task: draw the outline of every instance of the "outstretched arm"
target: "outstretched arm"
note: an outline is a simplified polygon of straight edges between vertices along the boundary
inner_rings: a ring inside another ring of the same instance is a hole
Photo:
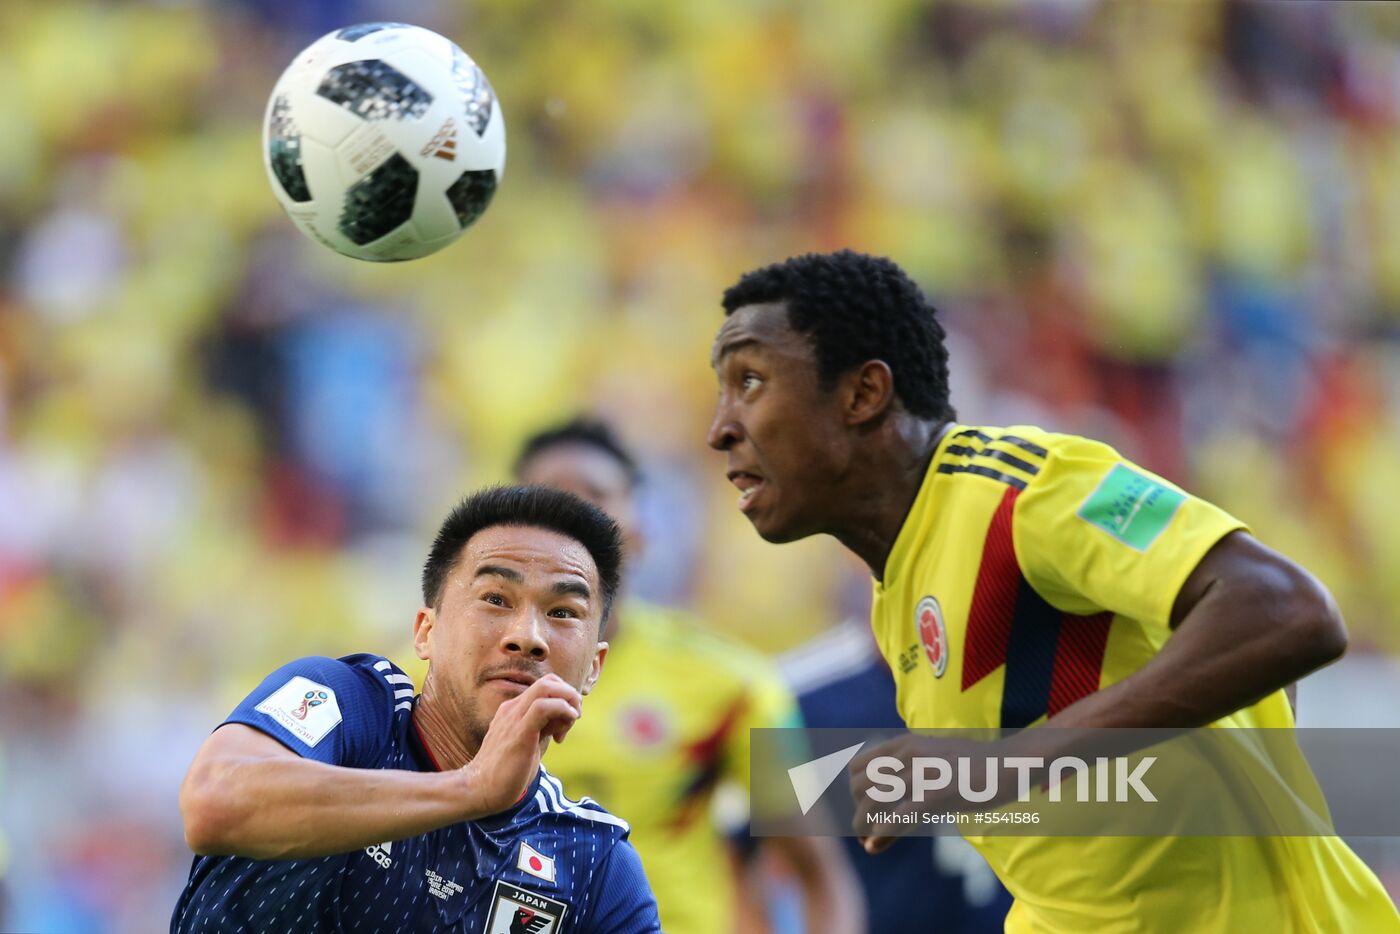
[[[439,773],[343,767],[303,758],[261,731],[234,722],[216,730],[199,750],[181,788],[180,803],[188,845],[202,855],[235,855],[263,859],[307,858],[346,852],[380,842],[413,836],[453,823],[485,817],[514,805],[534,778],[546,738],[562,739],[581,708],[577,690],[552,674],[534,683],[523,694],[502,704],[476,757],[461,769]]]
[[[341,767],[301,757],[266,734],[242,724],[229,724],[215,731],[202,746],[182,785],[180,803],[188,846],[200,855],[236,855],[264,859],[286,859],[324,856],[421,833],[470,817],[470,791],[461,771],[434,773]]]

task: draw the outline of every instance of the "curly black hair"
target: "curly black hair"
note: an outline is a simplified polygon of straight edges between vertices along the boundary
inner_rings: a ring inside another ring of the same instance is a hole
[[[809,336],[814,346],[820,386],[830,391],[839,375],[870,360],[879,358],[891,367],[897,397],[909,412],[925,419],[952,420],[956,414],[949,397],[948,356],[943,329],[933,307],[910,277],[892,260],[844,249],[830,254],[805,254],[749,272],[724,292],[722,303],[727,316],[743,305],[785,303],[792,329]]]
[[[577,444],[595,448],[612,457],[623,469],[630,487],[636,487],[642,477],[638,462],[621,442],[612,428],[602,420],[585,416],[577,416],[569,421],[537,432],[525,441],[513,466],[514,476],[519,477],[530,460],[542,452],[557,445]]]
[[[498,526],[519,526],[543,528],[576,540],[589,552],[597,568],[603,595],[602,625],[606,623],[620,583],[623,550],[620,530],[615,522],[600,509],[572,494],[548,487],[515,485],[490,487],[465,498],[448,515],[435,538],[422,572],[422,594],[426,605],[439,608],[444,585],[468,541],[479,531]]]

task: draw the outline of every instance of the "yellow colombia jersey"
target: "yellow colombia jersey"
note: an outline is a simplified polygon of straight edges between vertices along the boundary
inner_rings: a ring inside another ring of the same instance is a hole
[[[711,799],[716,785],[733,780],[749,790],[749,729],[800,725],[796,703],[769,663],[754,651],[705,629],[702,623],[683,614],[629,601],[624,606],[617,637],[613,640],[599,682],[584,702],[584,716],[576,722],[564,743],[548,748],[544,762],[572,796],[588,795],[631,824],[631,834],[658,902],[663,929],[670,934],[729,934],[733,927],[734,896],[730,867],[722,836],[711,819]]]
[[[1187,577],[1216,541],[1243,524],[1220,509],[1129,463],[1104,444],[1023,426],[1006,429],[954,426],[942,440],[874,591],[873,624],[876,638],[896,677],[900,715],[910,728],[1016,728],[1036,725],[1079,699],[1141,668],[1166,642],[1173,603]],[[1372,872],[1336,837],[969,837],[1017,899],[1005,926],[1011,932],[1349,932],[1400,931],[1400,917]],[[1294,719],[1281,691],[1216,723],[1226,727],[1291,727]]]

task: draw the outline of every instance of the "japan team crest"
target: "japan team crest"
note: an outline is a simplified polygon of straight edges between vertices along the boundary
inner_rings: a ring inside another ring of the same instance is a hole
[[[503,881],[497,881],[493,896],[494,900],[484,934],[559,934],[567,905],[563,902],[546,897]]]
[[[946,671],[949,651],[947,631],[940,605],[934,596],[924,596],[917,605],[915,617],[921,643],[936,678],[941,678]]]

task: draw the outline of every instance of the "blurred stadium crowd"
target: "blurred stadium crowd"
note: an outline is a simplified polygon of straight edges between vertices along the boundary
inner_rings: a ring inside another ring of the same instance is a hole
[[[416,603],[417,570],[433,526],[463,490],[502,479],[520,437],[585,407],[611,417],[646,456],[649,550],[632,585],[646,596],[686,604],[766,650],[779,651],[862,609],[867,585],[828,542],[774,550],[751,533],[703,440],[714,392],[707,354],[723,288],[747,268],[805,250],[850,246],[895,257],[929,289],[951,329],[955,404],[969,423],[1031,423],[1093,435],[1240,515],[1267,541],[1313,569],[1339,596],[1368,682],[1333,723],[1366,722],[1396,679],[1383,655],[1400,652],[1400,270],[1400,8],[1386,4],[801,2],[475,0],[468,2],[32,2],[0,4],[0,187],[0,868],[8,880],[4,929],[148,931],[163,925],[189,864],[173,803],[178,780],[203,735],[267,670],[299,654],[403,653]],[[302,240],[279,212],[259,164],[265,95],[292,54],[324,31],[369,18],[413,21],[452,36],[483,65],[505,107],[511,154],[496,203],[462,242],[429,260],[388,267],[355,264]]]

